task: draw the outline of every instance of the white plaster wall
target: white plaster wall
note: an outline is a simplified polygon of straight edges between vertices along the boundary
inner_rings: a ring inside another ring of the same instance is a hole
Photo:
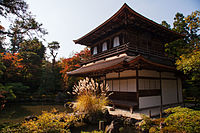
[[[161,101],[160,96],[150,96],[146,97],[139,97],[139,109],[151,107],[156,106],[160,106]]]
[[[176,80],[162,80],[162,91],[163,105],[168,104],[178,103],[177,102],[177,87]]]
[[[139,70],[138,73],[139,76],[152,77],[159,77],[159,72],[151,70]]]
[[[160,89],[160,80],[156,80],[156,89]]]
[[[128,79],[128,92],[136,92],[136,79]]]
[[[112,80],[108,80],[106,81],[109,87],[109,91],[112,91]]]
[[[118,73],[112,72],[114,73],[110,73],[106,74],[106,78],[118,78]]]
[[[106,81],[109,87],[109,91],[113,91],[128,92],[136,92],[136,79],[122,79],[120,80],[108,80]],[[120,81],[120,85],[119,83]]]
[[[170,72],[161,72],[161,77],[164,78],[176,78],[174,73]]]
[[[113,80],[113,91],[119,91],[119,80]]]
[[[120,77],[127,77],[136,76],[136,71],[134,70],[125,70],[127,71],[120,72]]]
[[[123,92],[127,92],[128,90],[127,80],[120,80],[120,91]]]
[[[139,79],[139,90],[145,90],[156,89],[160,89],[160,81],[156,79]]]
[[[179,93],[178,91],[179,95],[179,102],[183,102],[182,89],[182,82],[180,78],[178,78],[178,89]]]

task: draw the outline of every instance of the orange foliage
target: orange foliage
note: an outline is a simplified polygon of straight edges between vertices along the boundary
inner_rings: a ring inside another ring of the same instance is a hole
[[[62,69],[60,72],[60,74],[61,72],[64,79],[65,82],[66,80],[67,82],[68,78],[67,72],[74,70],[81,67],[81,63],[85,61],[89,58],[91,57],[90,50],[86,48],[85,49],[78,53],[75,53],[75,55],[73,57],[64,59],[61,59],[60,65]]]
[[[1,57],[2,55],[2,60],[5,66],[8,67],[23,68],[23,66],[20,62],[22,61],[22,58],[19,58],[18,55],[20,54],[16,53],[13,54],[9,53],[0,53]]]

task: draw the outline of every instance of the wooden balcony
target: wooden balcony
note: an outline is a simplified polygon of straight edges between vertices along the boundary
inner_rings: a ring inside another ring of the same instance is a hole
[[[94,62],[98,60],[104,59],[109,57],[117,55],[127,51],[128,49],[128,45],[126,44],[122,44],[124,45],[121,45],[117,47],[115,47],[111,49],[107,50],[92,56],[92,57],[88,59],[88,61],[82,63],[84,64],[91,63],[89,62]]]
[[[87,64],[88,63],[97,61],[103,59],[113,56],[118,55],[122,53],[127,53],[131,55],[137,55],[139,54],[144,55],[151,56],[163,59],[173,60],[164,55],[165,54],[160,51],[157,51],[149,49],[142,48],[142,50],[140,47],[140,49],[131,45],[129,44],[131,43],[127,43],[122,45],[121,45],[117,47],[115,47],[111,49],[104,51],[95,55],[94,55],[85,62],[81,63],[83,64]]]

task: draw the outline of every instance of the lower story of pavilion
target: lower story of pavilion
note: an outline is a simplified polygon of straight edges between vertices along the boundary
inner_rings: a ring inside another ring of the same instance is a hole
[[[182,83],[181,78],[179,72],[176,71],[175,67],[166,65],[161,63],[157,61],[152,61],[152,59],[148,59],[143,56],[139,55],[140,56],[134,56],[120,55],[112,58],[88,64],[74,71],[69,72],[68,74],[73,76],[92,77],[99,78],[105,82],[109,87],[109,91],[114,93],[109,97],[113,104],[117,106],[125,107],[129,107],[133,109],[139,110],[151,108],[156,107],[161,107],[184,102],[183,101],[182,92]]]

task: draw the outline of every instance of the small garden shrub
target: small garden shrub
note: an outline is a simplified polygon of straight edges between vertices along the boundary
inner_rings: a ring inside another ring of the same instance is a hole
[[[105,133],[103,131],[99,131],[93,130],[95,131],[87,132],[81,131],[81,133]]]
[[[82,119],[82,116],[77,116],[74,114],[68,114],[64,112],[58,112],[54,109],[50,112],[44,112],[36,118],[38,118],[38,119],[34,121],[35,120],[26,121],[24,122],[20,125],[10,127],[10,126],[7,127],[2,130],[3,133],[12,132],[19,132],[41,133],[70,133],[70,127],[72,127],[75,123],[81,119]]]
[[[176,107],[174,108],[170,108],[164,111],[164,112],[168,114],[169,115],[165,118],[153,119],[151,119],[145,116],[142,121],[138,124],[140,130],[152,133],[160,132],[167,133],[175,132],[178,133],[200,133],[200,111],[196,111],[188,108]],[[165,126],[161,129],[160,130],[160,125],[161,121]]]
[[[164,122],[166,123],[167,127],[166,129],[169,130],[176,130],[178,132],[196,133],[199,133],[200,131],[200,111],[196,111],[191,109],[178,107],[174,107],[176,108],[170,108],[164,111],[167,113],[169,113],[169,115],[165,120]]]
[[[151,118],[148,117],[144,115],[142,117],[143,119],[140,123],[139,121],[138,129],[142,131],[149,131],[149,130],[154,124]]]
[[[108,104],[108,91],[109,89],[107,84],[105,87],[103,83],[100,84],[96,82],[92,79],[87,78],[83,80],[80,80],[78,84],[78,85],[74,87],[74,94],[78,95],[77,96],[77,98],[76,103],[74,107],[75,111],[83,112],[89,114],[94,114],[100,112],[102,112],[103,108]]]

